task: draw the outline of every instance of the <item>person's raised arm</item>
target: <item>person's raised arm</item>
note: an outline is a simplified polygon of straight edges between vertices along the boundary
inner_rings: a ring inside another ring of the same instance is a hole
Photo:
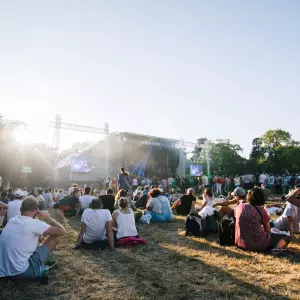
[[[115,251],[114,238],[113,227],[112,229],[113,225],[112,226],[113,222],[113,221],[112,220],[107,222],[106,223],[106,230],[108,238],[109,246],[111,251]]]
[[[48,211],[39,211],[38,209],[37,213],[37,217],[38,216],[40,220],[43,220],[51,226],[44,232],[45,235],[56,236],[62,236],[66,234],[66,231],[63,225],[58,222],[52,218],[51,219],[50,215]]]
[[[298,207],[300,207],[300,198],[297,197],[300,195],[300,188],[295,189],[292,193],[291,193],[287,196],[286,201],[287,201],[294,205]]]

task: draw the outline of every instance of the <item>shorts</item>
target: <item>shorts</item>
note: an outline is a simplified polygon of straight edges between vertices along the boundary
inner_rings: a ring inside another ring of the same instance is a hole
[[[83,241],[81,245],[83,249],[90,250],[96,250],[100,249],[102,250],[108,247],[109,245],[108,240],[98,240],[91,243],[86,243]]]
[[[290,244],[291,238],[291,237],[287,235],[283,234],[279,234],[271,233],[271,237],[270,242],[266,250],[267,251],[269,251],[275,248],[277,244],[280,240],[284,240],[288,246],[289,242]]]
[[[25,272],[16,276],[16,278],[24,279],[29,278],[27,279],[32,279],[40,277],[40,266],[41,266],[45,265],[48,259],[50,252],[50,248],[46,245],[42,245],[38,247],[37,247],[36,251],[33,253],[29,259],[29,266]]]

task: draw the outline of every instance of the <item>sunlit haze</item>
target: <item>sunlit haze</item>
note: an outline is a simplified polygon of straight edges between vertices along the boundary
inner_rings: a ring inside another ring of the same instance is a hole
[[[299,93],[300,47],[300,1],[191,1],[56,1],[21,1],[0,1],[0,90],[1,112],[6,118],[21,120],[27,123],[30,129],[27,140],[52,144],[52,130],[47,124],[58,112],[65,122],[98,127],[102,128],[107,120],[112,131],[126,131],[165,137],[180,138],[193,142],[200,137],[206,137],[212,140],[219,138],[229,138],[243,147],[245,156],[249,154],[252,139],[263,134],[266,130],[279,128],[289,131],[295,139],[300,139],[297,123],[300,109]],[[89,140],[97,136],[93,134],[62,131],[61,146],[65,148],[80,140]],[[18,132],[17,137],[24,139],[24,135]]]

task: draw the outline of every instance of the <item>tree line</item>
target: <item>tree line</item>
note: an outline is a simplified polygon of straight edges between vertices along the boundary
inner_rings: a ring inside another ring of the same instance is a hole
[[[300,172],[300,142],[293,140],[289,132],[279,129],[274,130],[268,130],[260,137],[254,138],[252,142],[252,149],[249,158],[246,158],[241,155],[243,150],[240,145],[231,143],[231,141],[227,139],[220,139],[210,143],[210,156],[211,174],[223,174],[230,175],[241,174],[266,172],[275,174],[298,173]],[[206,137],[197,139],[198,144],[192,153],[191,161],[192,163],[203,164],[205,171],[207,167],[207,156],[204,150],[200,145],[207,141]]]

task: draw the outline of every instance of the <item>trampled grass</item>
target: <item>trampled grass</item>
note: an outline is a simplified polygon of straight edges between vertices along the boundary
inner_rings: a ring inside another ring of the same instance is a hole
[[[66,219],[55,213],[55,217],[65,224],[68,234],[62,240],[55,254],[55,259],[59,262],[58,267],[49,273],[49,285],[41,285],[37,282],[17,282],[5,280],[1,280],[0,289],[0,299],[16,299],[20,300],[47,299],[67,300],[84,299],[171,299],[300,299],[300,244],[294,241],[290,246],[299,253],[293,258],[280,258],[269,255],[247,252],[231,247],[220,247],[212,236],[206,239],[200,238],[185,238],[184,233],[184,218],[178,217],[172,222],[168,224],[161,224],[139,225],[138,228],[141,236],[148,240],[148,245],[129,248],[118,249],[116,253],[112,253],[108,250],[98,251],[72,250],[77,238],[77,232],[80,225],[80,217]]]

